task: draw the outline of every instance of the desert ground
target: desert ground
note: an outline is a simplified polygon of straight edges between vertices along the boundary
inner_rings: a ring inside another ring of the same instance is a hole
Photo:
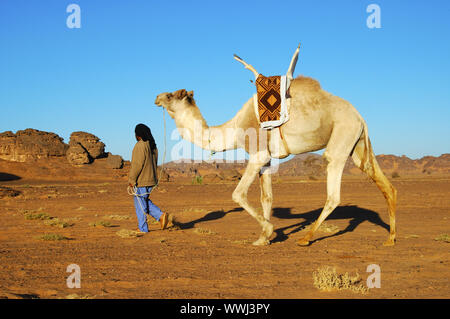
[[[326,198],[325,178],[274,177],[273,188],[274,197],[272,222],[275,230],[269,246],[254,247],[250,243],[258,238],[260,229],[256,221],[231,200],[231,194],[238,181],[228,181],[195,183],[190,179],[161,182],[151,195],[153,202],[175,217],[175,225],[163,231],[149,218],[150,232],[141,236],[121,237],[122,232],[138,229],[132,196],[127,194],[126,171],[103,169],[100,161],[87,167],[54,170],[55,165],[34,166],[28,170],[25,164],[0,161],[0,200],[0,297],[5,298],[245,298],[450,298],[449,235],[450,177],[428,176],[390,178],[398,191],[397,242],[392,248],[381,245],[388,237],[388,215],[385,200],[374,183],[362,176],[343,177],[341,203],[326,221],[326,227],[317,232],[311,245],[306,247],[297,246],[296,241],[304,235],[307,227],[317,218]],[[361,284],[366,286],[366,280],[371,273],[366,271],[370,264],[380,265],[381,287],[362,290],[343,289],[328,291],[319,289],[314,283],[314,273],[323,266],[335,267],[337,274],[359,275]],[[67,267],[72,264],[80,266],[80,288],[69,288]],[[249,191],[250,203],[259,205],[259,182],[255,181]]]

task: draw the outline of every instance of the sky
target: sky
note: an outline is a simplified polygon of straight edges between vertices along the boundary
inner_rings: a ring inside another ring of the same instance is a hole
[[[57,133],[67,144],[72,131],[85,131],[97,135],[106,145],[106,151],[130,159],[135,140],[133,127],[140,122],[150,127],[160,150],[160,163],[166,146],[166,162],[173,159],[171,150],[181,141],[172,134],[176,128],[173,120],[166,114],[166,134],[164,134],[163,110],[153,104],[158,93],[180,89],[193,90],[197,104],[209,125],[218,125],[230,119],[255,92],[251,73],[232,58],[235,52],[264,75],[284,75],[298,43],[302,44],[294,76],[303,75],[318,79],[323,89],[352,103],[367,122],[375,154],[405,155],[414,159],[429,155],[437,156],[450,152],[450,1],[354,0],[280,1],[252,0],[203,1],[101,0],[0,0],[0,132],[30,128]],[[373,11],[367,12],[367,7],[372,4],[379,5],[380,28],[369,28],[366,21]],[[80,7],[80,28],[69,28],[66,21],[73,12],[66,8],[75,3]]]

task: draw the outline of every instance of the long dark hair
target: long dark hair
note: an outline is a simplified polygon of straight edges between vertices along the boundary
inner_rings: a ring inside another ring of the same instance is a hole
[[[144,124],[137,124],[135,128],[135,135],[140,137],[143,141],[149,141],[151,150],[156,149],[156,144],[151,132],[150,128]]]

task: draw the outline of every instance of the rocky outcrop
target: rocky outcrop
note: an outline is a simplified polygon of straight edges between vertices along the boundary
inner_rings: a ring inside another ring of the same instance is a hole
[[[66,156],[69,163],[73,165],[78,165],[89,164],[91,161],[89,154],[86,150],[80,143],[72,143],[72,144],[69,148]]]
[[[82,146],[86,151],[89,155],[92,160],[105,156],[105,144],[101,142],[98,137],[90,133],[78,131],[79,132],[73,132],[70,137],[69,144],[70,147],[75,146],[76,148],[78,144]]]
[[[120,169],[123,167],[124,161],[123,163],[123,158],[119,155],[114,155],[110,153],[108,153],[106,164],[109,168],[116,169]]]
[[[60,157],[65,156],[68,148],[68,145],[63,142],[63,139],[56,134],[49,132],[41,131],[33,129],[19,130],[15,134],[10,131],[0,133],[0,158],[5,160],[17,162],[24,162],[41,158],[56,157]]]
[[[75,166],[92,163],[95,159],[107,157],[105,162],[107,167],[118,169],[122,168],[124,164],[122,157],[118,155],[105,154],[105,144],[96,136],[90,133],[79,131],[72,133],[68,144],[64,143],[62,138],[56,134],[51,132],[40,131],[35,129],[27,129],[25,130],[20,130],[15,133],[8,131],[0,133],[0,159],[16,162],[24,162],[53,157],[58,157],[65,158],[71,164]]]
[[[79,165],[88,164],[98,158],[105,156],[105,144],[101,142],[98,137],[90,133],[78,131],[71,134],[69,142],[69,148],[67,152],[67,159],[70,164],[75,165]]]

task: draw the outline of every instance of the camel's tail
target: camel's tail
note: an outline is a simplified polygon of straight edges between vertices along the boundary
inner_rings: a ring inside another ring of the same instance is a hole
[[[357,156],[361,160],[359,164],[360,169],[367,173],[370,178],[374,181],[383,194],[387,201],[389,210],[390,224],[390,233],[389,238],[385,245],[393,245],[395,240],[396,233],[395,228],[395,215],[397,199],[397,191],[384,174],[377,161],[370,142],[367,125],[363,119],[362,120],[363,126],[361,135],[357,143],[361,146],[361,143],[364,142],[364,146],[363,149],[359,148]]]
[[[362,125],[363,123],[362,133],[360,139],[364,138],[364,154],[362,159],[361,160],[360,169],[364,171],[367,171],[369,165],[373,167],[375,167],[373,150],[370,142],[367,125],[363,118],[361,116]]]

